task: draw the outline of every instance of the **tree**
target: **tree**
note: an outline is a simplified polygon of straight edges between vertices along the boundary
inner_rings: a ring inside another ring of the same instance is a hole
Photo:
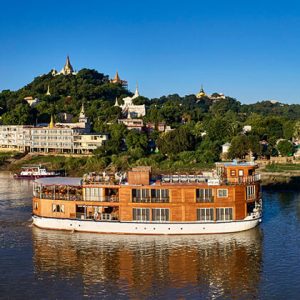
[[[218,114],[223,115],[228,111],[238,112],[240,111],[241,103],[239,102],[235,99],[227,97],[226,99],[219,100],[212,104],[211,109],[212,113],[214,114]]]
[[[228,157],[232,159],[237,158],[245,158],[245,156],[250,154],[251,151],[253,155],[260,155],[262,151],[262,147],[259,142],[259,137],[257,136],[252,136],[241,135],[234,137],[231,142],[231,145],[229,149]]]
[[[295,151],[293,144],[290,141],[286,140],[282,140],[277,144],[277,148],[279,152],[282,156],[292,156]]]
[[[12,111],[4,113],[2,116],[2,120],[3,124],[8,125],[15,125],[32,124],[33,120],[32,120],[30,112],[30,108],[28,104],[27,103],[25,104],[19,103]]]
[[[139,132],[138,130],[134,129],[133,129],[128,132],[128,133],[125,140],[126,141],[126,145],[128,149],[134,149],[139,148],[145,150],[146,150],[148,144],[148,140],[147,135],[143,132]]]
[[[193,149],[195,145],[195,139],[193,135],[191,133],[187,126],[182,126],[177,129],[170,132],[164,134],[159,137],[157,141],[157,145],[160,152],[164,154],[173,155],[183,151],[193,150]]]

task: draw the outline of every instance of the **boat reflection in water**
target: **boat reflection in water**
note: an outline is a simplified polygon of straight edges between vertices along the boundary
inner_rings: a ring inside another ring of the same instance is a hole
[[[134,236],[102,235],[62,232],[50,231],[33,228],[33,238],[34,264],[37,280],[44,283],[49,282],[54,282],[53,288],[62,288],[62,296],[66,295],[60,284],[54,283],[76,278],[76,285],[69,289],[68,295],[100,297],[133,298],[184,297],[213,298],[224,297],[240,299],[245,298],[249,299],[257,298],[260,279],[262,255],[262,233],[258,227],[242,233],[205,236]]]

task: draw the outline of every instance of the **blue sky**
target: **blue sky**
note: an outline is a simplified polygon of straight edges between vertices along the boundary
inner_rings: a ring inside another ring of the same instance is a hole
[[[121,77],[129,81],[129,87],[132,91],[138,81],[141,94],[149,98],[176,93],[183,95],[197,93],[202,83],[207,93],[221,92],[234,97],[247,104],[266,99],[274,99],[287,103],[300,103],[300,2],[287,0],[283,1],[246,1],[216,1],[163,1],[117,1],[68,1],[64,0],[24,1],[1,1],[0,34],[0,90],[7,89],[15,90],[30,82],[36,76],[46,73],[52,68],[61,69],[68,53],[74,67],[78,70],[85,67],[95,69],[113,77],[117,69]]]

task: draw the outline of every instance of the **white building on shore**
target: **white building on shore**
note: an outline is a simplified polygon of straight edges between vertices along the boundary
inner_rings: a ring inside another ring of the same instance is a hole
[[[55,124],[52,117],[49,125],[47,126],[10,125],[0,125],[0,151],[14,151],[40,153],[50,153],[89,154],[94,150],[103,145],[108,138],[108,134],[94,133],[90,133],[90,123],[84,113],[84,107],[82,106],[78,123],[59,123]]]

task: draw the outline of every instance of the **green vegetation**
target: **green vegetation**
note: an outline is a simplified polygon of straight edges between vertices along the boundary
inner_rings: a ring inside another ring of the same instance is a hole
[[[294,147],[292,143],[290,141],[286,140],[283,140],[278,143],[277,148],[279,152],[282,156],[292,156],[295,151],[294,152]]]
[[[12,160],[17,159],[23,156],[23,154],[18,152],[0,152],[0,167]]]
[[[21,166],[28,165],[37,165],[41,164],[51,170],[58,169],[64,169],[68,175],[73,176],[81,176],[86,172],[92,169],[102,169],[106,165],[101,164],[101,160],[96,159],[93,157],[75,157],[53,156],[35,155],[22,160],[8,166],[8,170],[15,172],[20,170]]]
[[[121,117],[121,108],[113,106],[116,96],[120,104],[124,96],[133,95],[121,85],[109,83],[108,76],[94,70],[82,69],[77,75],[59,76],[53,77],[50,73],[36,78],[29,84],[23,88],[14,92],[7,90],[0,92],[0,116],[3,124],[31,124],[49,122],[51,113],[55,115],[55,120],[59,121],[59,113],[64,112],[74,115],[73,121],[77,120],[82,102],[85,103],[86,113],[92,122],[92,131],[109,133],[110,139],[104,146],[96,150],[93,157],[84,158],[36,157],[37,162],[49,163],[52,168],[65,168],[68,173],[105,168],[125,169],[135,165],[148,165],[168,171],[185,170],[206,166],[211,167],[215,161],[220,160],[222,145],[228,141],[232,144],[227,158],[244,158],[250,154],[256,157],[267,157],[278,154],[287,155],[293,154],[294,150],[293,145],[288,141],[278,143],[279,139],[290,140],[294,137],[300,137],[300,105],[292,105],[276,103],[265,101],[249,105],[243,104],[233,98],[228,97],[214,101],[208,97],[197,99],[195,95],[189,95],[182,97],[176,94],[150,99],[140,96],[134,100],[136,104],[146,104],[147,114],[144,118],[144,123],[153,123],[156,129],[159,122],[163,122],[172,127],[173,131],[161,133],[157,129],[147,132],[128,131],[125,126],[117,123],[117,119]],[[29,96],[36,97],[42,100],[34,107],[30,107],[24,98]],[[244,125],[251,125],[251,131],[243,132]],[[51,96],[45,95],[49,84]]]
[[[300,171],[300,164],[277,164],[271,163],[273,164],[266,165],[264,171],[269,172],[281,172],[296,171]]]

